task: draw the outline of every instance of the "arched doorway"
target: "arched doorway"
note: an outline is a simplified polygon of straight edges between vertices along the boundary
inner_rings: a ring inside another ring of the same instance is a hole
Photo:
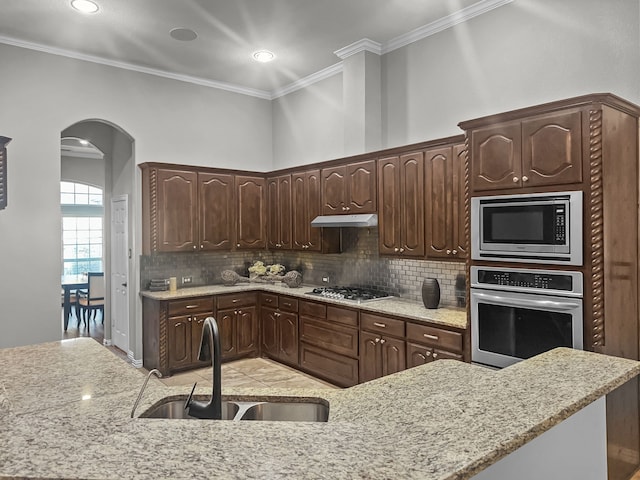
[[[135,172],[134,140],[124,129],[110,122],[99,119],[87,119],[74,124],[61,131],[61,181],[68,184],[78,182],[103,191],[102,244],[101,261],[105,287],[103,344],[116,346],[130,358],[134,358],[130,347],[132,326],[129,318],[135,318],[134,283],[130,278],[135,278],[135,264],[131,262],[133,240],[128,233],[133,231],[131,205],[129,199],[133,197]],[[97,247],[90,253],[85,253],[92,247],[90,242],[84,246],[83,255],[89,257],[94,263],[90,265],[95,269],[99,264],[96,257]],[[82,232],[86,237],[89,233]]]

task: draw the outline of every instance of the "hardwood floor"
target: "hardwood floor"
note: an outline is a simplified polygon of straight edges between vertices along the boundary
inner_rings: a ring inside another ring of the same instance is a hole
[[[82,323],[78,326],[78,319],[75,313],[75,308],[72,308],[72,313],[70,316],[67,331],[62,330],[62,339],[76,338],[81,337],[90,337],[95,339],[98,343],[103,344],[104,338],[104,327],[102,323],[102,318],[101,313],[97,312],[95,313],[94,317],[87,322],[89,324]],[[63,313],[61,311],[61,321],[62,320]]]

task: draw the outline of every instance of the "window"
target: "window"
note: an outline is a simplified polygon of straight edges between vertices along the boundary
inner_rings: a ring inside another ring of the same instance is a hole
[[[62,237],[63,275],[79,274],[91,271],[103,271],[103,220],[104,214],[102,189],[85,184],[62,181],[61,187]]]

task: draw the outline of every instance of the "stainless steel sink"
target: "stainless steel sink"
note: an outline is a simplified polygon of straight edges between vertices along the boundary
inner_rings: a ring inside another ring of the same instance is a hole
[[[246,409],[246,412],[242,415],[241,420],[283,421],[316,422],[327,422],[329,414],[329,407],[321,403],[291,402],[266,402],[255,404]]]
[[[281,401],[276,397],[258,397],[254,398],[242,397],[242,400],[227,399],[222,401],[222,419],[240,421],[248,420],[257,421],[287,421],[310,422],[327,422],[329,414],[329,407],[327,402],[321,399],[306,399],[298,401],[292,401],[288,398]],[[174,396],[164,398],[141,414],[139,418],[188,419],[198,420],[198,418],[189,416],[184,407],[186,396]]]
[[[186,398],[178,399],[172,399],[171,397],[168,399],[164,399],[140,415],[140,418],[152,418],[175,419],[191,419],[198,420],[198,418],[190,416],[184,406]],[[239,410],[239,406],[238,403],[222,401],[222,420],[233,420]]]

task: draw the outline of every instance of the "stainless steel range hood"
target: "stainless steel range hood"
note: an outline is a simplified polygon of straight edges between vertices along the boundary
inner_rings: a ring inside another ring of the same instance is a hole
[[[334,215],[318,216],[312,220],[311,225],[313,227],[374,227],[378,225],[378,219],[377,214],[354,214],[350,215]]]

